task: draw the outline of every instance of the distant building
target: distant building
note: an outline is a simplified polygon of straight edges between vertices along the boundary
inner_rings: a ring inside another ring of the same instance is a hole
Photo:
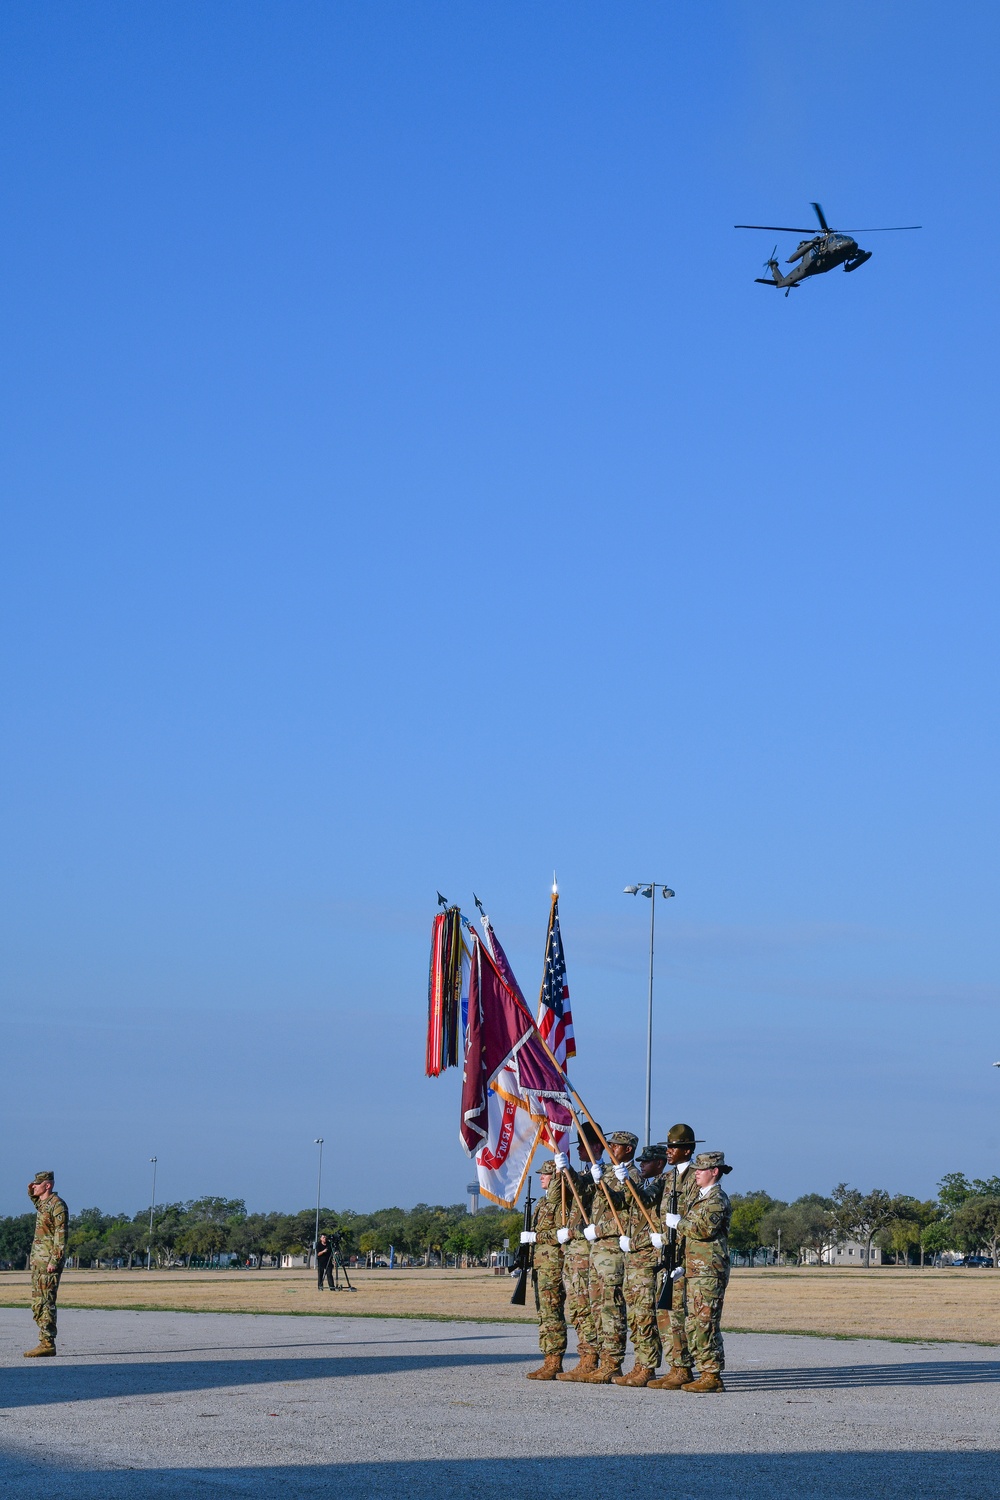
[[[480,1204],[480,1190],[478,1181],[467,1185],[466,1191],[469,1198],[469,1206],[468,1210],[471,1215],[475,1215],[478,1213]]]
[[[851,1239],[842,1243],[826,1247],[822,1252],[820,1259],[823,1264],[838,1266],[851,1266],[865,1268],[865,1247],[863,1243]],[[869,1267],[882,1265],[882,1253],[879,1247],[873,1243],[870,1249],[870,1257],[867,1263]]]
[[[304,1267],[309,1267],[311,1263],[311,1254],[308,1250],[299,1253],[293,1254],[287,1252],[282,1254],[281,1259],[281,1268],[286,1269]]]

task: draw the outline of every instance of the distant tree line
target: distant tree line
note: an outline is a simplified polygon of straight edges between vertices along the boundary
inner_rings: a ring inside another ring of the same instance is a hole
[[[119,1263],[128,1267],[145,1262],[149,1249],[154,1266],[209,1265],[225,1255],[247,1265],[279,1264],[283,1254],[299,1255],[312,1248],[316,1218],[315,1207],[290,1214],[248,1212],[244,1201],[209,1197],[155,1206],[151,1233],[148,1207],[131,1216],[106,1214],[94,1207],[70,1216],[67,1252],[79,1264]],[[505,1238],[515,1244],[523,1222],[521,1213],[489,1208],[471,1216],[464,1205],[417,1205],[413,1209],[387,1208],[368,1214],[325,1208],[320,1213],[320,1232],[340,1231],[343,1254],[370,1263],[387,1256],[392,1246],[397,1259],[432,1264],[452,1256],[474,1265],[488,1260],[492,1251],[502,1249]],[[34,1231],[35,1213],[0,1218],[0,1269],[24,1268]]]
[[[988,1254],[1000,1266],[1000,1177],[970,1180],[957,1171],[942,1178],[936,1199],[925,1201],[879,1189],[864,1193],[842,1182],[827,1196],[809,1193],[788,1204],[761,1190],[734,1195],[730,1248],[750,1264],[762,1258],[800,1263],[821,1256],[827,1248],[850,1240],[864,1245],[867,1265],[873,1243],[898,1264],[922,1264],[943,1253]],[[131,1217],[87,1209],[71,1216],[67,1251],[80,1265],[144,1263],[149,1249],[154,1266],[209,1265],[226,1255],[248,1265],[279,1264],[284,1254],[302,1254],[311,1248],[315,1224],[315,1208],[292,1213],[249,1213],[243,1200],[207,1197],[155,1207],[151,1237],[148,1207]],[[320,1230],[341,1232],[344,1256],[372,1264],[387,1257],[392,1246],[397,1260],[428,1265],[452,1260],[467,1265],[483,1264],[508,1241],[515,1246],[522,1223],[521,1213],[488,1208],[472,1216],[463,1205],[419,1205],[411,1209],[387,1208],[369,1214],[321,1209]],[[0,1269],[25,1267],[35,1224],[34,1212],[0,1219]]]
[[[774,1199],[763,1190],[734,1195],[730,1247],[751,1263],[762,1253],[780,1254],[799,1263],[822,1255],[830,1247],[853,1241],[864,1246],[863,1264],[869,1264],[872,1243],[897,1264],[922,1264],[944,1253],[985,1254],[1000,1263],[1000,1177],[968,1180],[962,1172],[948,1173],[938,1185],[938,1198],[925,1201],[877,1188],[865,1194],[843,1182],[826,1197],[812,1192],[790,1203]]]

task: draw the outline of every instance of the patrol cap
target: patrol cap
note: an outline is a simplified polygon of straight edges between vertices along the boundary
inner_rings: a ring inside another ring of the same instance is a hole
[[[54,1171],[40,1171],[35,1174],[32,1180],[33,1185],[37,1185],[47,1181],[54,1181]]]
[[[670,1128],[667,1135],[667,1145],[672,1146],[692,1146],[703,1143],[695,1137],[694,1131],[690,1125],[683,1123],[677,1123]]]
[[[637,1159],[640,1164],[647,1163],[658,1160],[666,1162],[667,1146],[664,1144],[652,1144],[645,1147],[639,1155]]]
[[[606,1138],[609,1145],[623,1146],[634,1150],[638,1143],[638,1136],[634,1133],[630,1131],[613,1131]]]
[[[695,1171],[704,1170],[720,1169],[725,1175],[733,1170],[731,1165],[726,1164],[723,1151],[711,1151],[698,1154],[694,1159],[692,1166]]]
[[[556,1165],[554,1160],[550,1158],[542,1162],[538,1168],[539,1175],[554,1175],[556,1171]]]

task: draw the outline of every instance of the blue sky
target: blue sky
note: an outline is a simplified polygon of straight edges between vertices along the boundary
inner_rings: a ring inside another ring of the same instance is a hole
[[[71,1206],[141,1207],[155,1151],[161,1196],[243,1195],[253,1207],[305,1205],[314,1193],[315,1135],[326,1136],[326,1203],[358,1207],[459,1199],[471,1168],[457,1145],[458,1075],[423,1079],[427,939],[435,896],[483,896],[527,992],[539,982],[551,869],[558,869],[583,1094],[608,1126],[641,1125],[647,908],[621,888],[651,875],[675,887],[658,942],[654,1131],[685,1118],[738,1165],[730,1184],[790,1196],[842,1181],[929,1195],[945,1170],[997,1171],[998,1059],[995,330],[997,15],[982,5],[843,4],[781,24],[757,5],[288,4],[20,4],[0,16],[2,93],[3,857],[4,1155],[0,1211],[20,1211],[28,1175],[54,1165]],[[808,223],[814,197],[838,227],[922,222],[921,234],[870,236],[874,259],[850,280],[835,272],[782,299],[753,283],[776,236],[734,233],[734,222]]]

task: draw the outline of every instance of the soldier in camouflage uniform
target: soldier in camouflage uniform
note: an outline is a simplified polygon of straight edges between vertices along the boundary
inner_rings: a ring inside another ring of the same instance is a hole
[[[583,1236],[590,1217],[596,1184],[589,1170],[591,1158],[601,1159],[602,1151],[598,1129],[588,1123],[582,1126],[582,1136],[577,1137],[577,1148],[582,1168],[576,1172],[561,1153],[556,1153],[556,1165],[566,1182],[568,1211],[566,1229],[557,1232],[564,1245],[563,1270],[567,1321],[576,1329],[579,1360],[576,1367],[557,1376],[560,1381],[576,1382],[583,1379],[598,1368],[598,1343],[590,1297],[590,1242]]]
[[[32,1314],[39,1330],[39,1344],[25,1353],[25,1357],[52,1357],[56,1355],[56,1298],[65,1255],[68,1214],[65,1202],[54,1192],[54,1173],[38,1172],[28,1187],[29,1196],[36,1211],[36,1225],[30,1256],[32,1299]]]
[[[728,1237],[731,1215],[731,1202],[721,1186],[722,1177],[733,1169],[725,1163],[723,1151],[700,1153],[693,1161],[693,1170],[699,1190],[697,1198],[678,1219],[676,1230],[684,1236],[685,1250],[684,1268],[687,1291],[687,1342],[698,1371],[698,1378],[683,1385],[684,1392],[705,1393],[725,1391],[721,1373],[725,1363],[721,1324],[723,1302],[730,1271]],[[668,1214],[664,1217],[668,1223],[673,1216]]]
[[[535,1208],[530,1233],[521,1235],[522,1244],[526,1239],[532,1246],[532,1267],[539,1312],[539,1343],[544,1363],[537,1369],[528,1373],[528,1379],[553,1380],[562,1369],[562,1361],[567,1345],[567,1331],[564,1313],[565,1293],[563,1282],[563,1246],[557,1236],[562,1223],[562,1194],[556,1174],[556,1163],[550,1159],[541,1164],[539,1171],[541,1193]]]
[[[692,1379],[691,1360],[687,1338],[687,1307],[685,1281],[683,1277],[684,1249],[682,1238],[678,1232],[675,1262],[677,1269],[672,1295],[672,1304],[669,1310],[658,1310],[657,1319],[666,1363],[669,1367],[663,1376],[648,1383],[650,1388],[673,1390],[679,1389]],[[661,1217],[666,1218],[672,1196],[676,1190],[678,1214],[683,1215],[698,1196],[698,1189],[691,1163],[695,1146],[699,1144],[690,1125],[680,1123],[671,1127],[667,1136],[667,1167],[661,1195]],[[667,1227],[664,1222],[663,1227],[665,1241]]]
[[[616,1384],[637,1387],[646,1386],[657,1371],[662,1352],[656,1310],[658,1269],[661,1251],[651,1242],[648,1215],[657,1224],[667,1150],[666,1144],[647,1146],[637,1159],[642,1184],[639,1190],[647,1213],[631,1195],[626,1232],[631,1248],[625,1257],[623,1289],[629,1333],[635,1352],[635,1363],[630,1374],[613,1377]]]
[[[590,1279],[591,1302],[600,1352],[599,1369],[582,1378],[591,1383],[609,1384],[620,1373],[626,1347],[626,1320],[624,1294],[625,1229],[632,1197],[627,1185],[629,1179],[638,1190],[642,1181],[633,1160],[638,1137],[630,1131],[617,1131],[606,1137],[612,1167],[594,1166],[591,1170],[597,1184],[592,1203],[592,1222],[584,1232],[591,1241]]]

